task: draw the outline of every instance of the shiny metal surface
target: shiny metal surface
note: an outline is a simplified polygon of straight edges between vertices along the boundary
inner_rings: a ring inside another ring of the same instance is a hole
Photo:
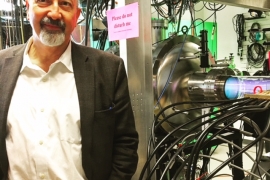
[[[162,19],[153,19],[151,20],[152,28],[152,38],[153,50],[156,46],[156,43],[160,41],[165,39],[166,37],[166,31],[168,27],[168,20]]]
[[[234,6],[247,8],[251,9],[255,9],[263,11],[270,11],[270,1],[268,0],[205,0],[203,1],[210,2],[218,3],[222,4]]]
[[[217,89],[221,89],[221,87],[217,88],[217,86],[216,82],[219,82],[219,86],[220,85],[220,81],[219,76],[222,75],[235,75],[234,71],[229,68],[218,68],[216,69],[211,69],[207,74],[206,79],[204,85],[205,83],[204,95],[206,100],[216,100],[220,99],[221,95],[217,93]],[[219,92],[220,94],[220,91]]]
[[[188,92],[190,99],[194,101],[197,100],[219,100],[226,99],[224,92],[224,86],[226,79],[232,75],[236,75],[234,70],[232,70],[229,68],[218,68],[216,69],[212,69],[207,73],[201,73],[195,72],[189,75],[188,88]]]
[[[160,109],[177,102],[190,101],[188,90],[188,86],[189,74],[197,71],[201,71],[200,64],[200,60],[198,57],[199,48],[200,44],[200,40],[194,36],[186,35],[173,37],[159,44],[156,49],[153,53],[153,81],[155,104],[157,103],[156,99],[160,99],[159,104]],[[162,126],[167,132],[171,131],[174,127],[184,123],[196,117],[201,114],[201,110],[195,110],[188,113],[182,113],[172,117],[169,121],[162,124]],[[181,105],[168,110],[164,113],[167,115],[174,113],[176,111],[185,109],[189,108],[195,105],[188,104],[184,104],[186,105]],[[168,87],[164,89],[166,86],[169,77],[172,70],[173,72]],[[174,135],[181,136],[183,130],[181,130]],[[174,71],[173,69],[175,62],[176,64]],[[159,109],[155,109],[158,113]],[[193,123],[190,127],[195,125]],[[188,130],[190,128],[187,126]]]
[[[193,101],[194,103],[179,105],[165,111],[164,115],[167,116],[180,110],[184,110],[188,108],[201,106],[202,105],[194,102],[196,101],[209,100],[215,100],[226,99],[224,91],[224,85],[227,78],[237,74],[236,71],[224,66],[212,68],[208,73],[204,72],[200,67],[200,60],[199,56],[200,52],[200,40],[196,37],[188,35],[182,35],[173,37],[159,44],[158,45],[153,53],[153,78],[154,100],[156,106],[155,113],[158,113],[162,109],[174,103]],[[175,127],[185,123],[201,115],[202,113],[202,109],[198,109],[173,116],[166,122],[161,125],[163,129],[168,132],[172,131]],[[184,131],[188,130],[192,127],[201,122],[195,122],[183,129],[179,130],[175,135],[180,137]]]
[[[129,88],[131,100],[133,111],[135,118],[136,128],[139,134],[139,146],[138,150],[139,160],[137,170],[132,180],[138,180],[141,171],[147,159],[146,155],[147,149],[148,139],[150,136],[150,130],[151,124],[153,120],[153,99],[152,76],[152,51],[151,28],[151,2],[143,0],[126,0],[125,3],[127,5],[131,3],[138,2],[139,6],[139,37],[128,39],[126,40],[127,58],[127,70],[129,82]]]

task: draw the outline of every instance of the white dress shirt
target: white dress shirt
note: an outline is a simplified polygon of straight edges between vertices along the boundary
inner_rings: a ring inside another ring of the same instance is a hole
[[[7,150],[9,162],[9,180],[81,180],[86,179],[84,171],[82,167],[81,145],[80,124],[80,118],[78,98],[71,59],[71,43],[61,57],[54,63],[50,67],[47,73],[36,65],[32,64],[28,54],[28,50],[32,42],[30,39],[24,54],[23,65],[12,97],[8,114],[7,124],[8,134],[6,140]]]

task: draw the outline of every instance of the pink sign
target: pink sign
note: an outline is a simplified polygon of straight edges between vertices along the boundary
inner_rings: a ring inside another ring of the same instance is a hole
[[[138,6],[138,2],[137,2],[118,8],[110,10],[107,11],[107,17],[108,29],[109,41],[119,40],[124,39],[136,37],[140,36],[139,35],[139,25]]]

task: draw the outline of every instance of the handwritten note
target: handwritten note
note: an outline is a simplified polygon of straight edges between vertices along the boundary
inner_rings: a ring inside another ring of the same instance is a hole
[[[107,11],[107,17],[108,29],[109,41],[111,41],[125,39],[137,37],[139,36],[139,23],[138,2],[137,2],[118,8],[110,10]]]

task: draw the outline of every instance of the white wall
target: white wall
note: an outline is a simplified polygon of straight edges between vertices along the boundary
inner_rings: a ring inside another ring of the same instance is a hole
[[[237,54],[238,48],[237,39],[237,35],[234,29],[232,20],[235,15],[244,13],[248,11],[248,9],[241,8],[229,6],[225,6],[227,7],[221,11],[217,11],[217,37],[218,41],[217,46],[218,55],[217,59],[222,59],[229,56],[230,53],[233,53],[235,57],[235,60],[238,61]],[[206,12],[207,15],[210,12]]]
[[[252,44],[247,40],[243,42],[244,47],[243,48],[243,52],[242,61],[237,54],[238,52],[237,35],[234,29],[233,21],[233,17],[238,14],[243,14],[246,18],[249,9],[245,8],[230,6],[226,6],[226,8],[221,11],[217,12],[217,54],[218,55],[216,59],[221,59],[228,58],[231,52],[232,54],[233,52],[235,64],[237,69],[241,71],[248,71],[252,75],[259,70],[262,70],[262,68],[255,68],[248,65],[247,60],[247,45]],[[270,17],[267,13],[266,18],[260,19],[250,20],[246,20],[245,23],[246,28],[245,33],[247,37],[249,36],[248,31],[252,23],[257,22],[261,24],[261,28],[270,28]],[[210,16],[213,12],[212,11],[204,10],[203,13],[198,14],[195,16],[205,19]],[[267,39],[262,41],[269,41],[270,37],[269,33]],[[211,22],[214,20],[211,18],[207,21]],[[202,7],[199,3],[197,7]],[[269,46],[266,50],[266,52],[269,50]],[[266,53],[266,58],[268,58],[268,56]]]

